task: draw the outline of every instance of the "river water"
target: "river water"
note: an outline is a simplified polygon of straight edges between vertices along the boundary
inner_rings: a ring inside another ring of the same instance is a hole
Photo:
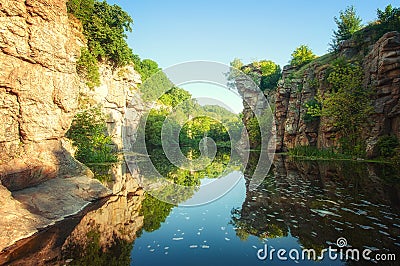
[[[398,262],[377,262],[372,265],[397,265],[400,258],[400,191],[399,172],[390,165],[343,161],[300,161],[277,155],[267,177],[257,189],[250,191],[248,187],[252,161],[256,161],[257,153],[252,155],[246,169],[239,162],[226,171],[222,171],[230,154],[218,154],[216,163],[208,170],[196,175],[189,183],[200,184],[191,195],[187,195],[176,205],[160,201],[138,187],[136,180],[138,173],[129,173],[124,165],[98,170],[98,174],[103,171],[102,179],[124,193],[110,198],[100,208],[89,210],[85,216],[77,218],[71,226],[64,225],[52,237],[57,239],[58,245],[49,245],[26,256],[19,256],[15,263],[41,259],[48,264],[87,265],[367,265],[365,260],[356,261],[340,255],[350,249],[359,251],[370,250],[369,257],[374,259],[377,254],[395,254]],[[198,206],[186,206],[188,201],[200,193],[204,184],[212,182],[221,172],[225,177],[235,180],[236,185],[223,196],[209,203]],[[155,157],[153,161],[164,167],[160,170],[179,180],[192,174],[165,166],[164,159]],[[305,249],[315,250],[316,258],[301,258]],[[329,255],[320,256],[322,249],[337,249]],[[286,253],[279,258],[276,251],[271,254],[272,249],[284,249]],[[265,249],[269,256],[265,256]],[[348,256],[355,258],[354,254]]]

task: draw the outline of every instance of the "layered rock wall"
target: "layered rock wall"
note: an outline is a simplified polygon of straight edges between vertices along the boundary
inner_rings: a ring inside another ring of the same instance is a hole
[[[69,128],[75,114],[82,106],[82,99],[101,105],[107,116],[108,131],[112,138],[117,150],[128,149],[135,138],[135,130],[140,118],[141,99],[137,89],[140,77],[131,66],[116,69],[106,64],[100,65],[101,86],[91,91],[77,75],[76,66],[82,46],[86,45],[80,22],[67,13],[66,0],[0,0],[0,192],[1,197],[0,220],[0,251],[19,240],[35,233],[40,229],[79,211],[93,201],[113,193],[92,177],[91,171],[73,158],[65,145],[64,136]],[[114,193],[122,192],[122,187],[113,189]]]
[[[136,130],[141,116],[144,110],[144,107],[138,90],[138,86],[141,82],[141,77],[134,69],[133,65],[115,68],[106,63],[102,63],[99,68],[101,85],[90,90],[85,84],[84,80],[81,80],[80,87],[80,96],[81,108],[93,106],[100,106],[107,119],[107,126],[108,132],[115,146],[115,150],[122,151],[120,150],[130,151],[132,148],[132,144],[136,139]]]
[[[60,158],[64,156],[65,152],[60,141],[69,127],[73,116],[78,106],[78,78],[76,72],[76,62],[80,55],[80,47],[84,45],[84,39],[76,21],[69,19],[66,10],[65,0],[16,0],[10,1],[0,0],[0,7],[0,106],[0,173],[1,181],[12,190],[27,187],[57,176],[63,163]]]
[[[292,73],[298,70],[288,67],[284,68],[282,80],[279,82],[276,95],[276,106],[275,113],[277,129],[277,150],[282,151],[298,146],[315,146],[319,148],[325,148],[337,146],[339,137],[338,132],[326,118],[312,121],[304,121],[305,110],[304,104],[315,98],[318,91],[322,96],[330,87],[326,80],[328,75],[327,71],[329,66],[329,62],[325,64],[314,64],[304,71],[303,77],[293,78]],[[367,145],[367,156],[376,156],[376,144],[379,137],[385,135],[395,135],[399,138],[400,132],[400,32],[389,32],[384,35],[374,44],[368,47],[369,52],[363,58],[363,67],[365,75],[364,86],[370,87],[373,91],[371,100],[374,107],[374,112],[369,119],[372,126],[364,129],[364,135]],[[359,55],[354,43],[349,43],[342,47],[341,55],[346,56]]]

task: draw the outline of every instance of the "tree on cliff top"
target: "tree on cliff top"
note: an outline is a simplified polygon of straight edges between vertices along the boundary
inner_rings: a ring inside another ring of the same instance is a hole
[[[127,31],[131,32],[133,21],[129,14],[116,5],[109,5],[106,1],[101,2],[94,0],[69,0],[67,3],[68,12],[72,14],[80,20],[82,24],[84,34],[88,42],[88,48],[92,55],[99,59],[108,59],[117,66],[123,66],[133,61],[133,54],[126,41],[127,36],[125,32]]]
[[[294,66],[301,66],[311,61],[312,60],[317,57],[307,45],[301,45],[295,49],[291,55],[291,59],[290,64]]]
[[[350,39],[354,33],[362,28],[361,19],[357,14],[353,6],[345,8],[345,11],[340,11],[339,18],[335,17],[334,16],[334,20],[337,25],[338,29],[333,33],[333,37],[332,42],[330,45],[333,51],[337,51],[339,46],[342,41]]]

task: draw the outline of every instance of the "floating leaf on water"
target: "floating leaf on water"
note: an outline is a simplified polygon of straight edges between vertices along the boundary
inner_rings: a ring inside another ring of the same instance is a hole
[[[209,249],[209,246],[207,245],[202,245],[201,247],[204,249]]]
[[[373,251],[379,251],[379,249],[375,247],[369,246],[363,246],[364,249],[369,249]]]
[[[155,249],[151,249],[148,251],[153,252],[155,251]]]
[[[342,217],[341,216],[329,211],[317,209],[309,209],[313,212],[321,216],[322,217],[327,216],[325,215],[330,215],[338,217]]]
[[[390,234],[384,231],[380,230],[379,229],[379,233],[383,234],[387,236],[391,235]]]
[[[377,225],[382,228],[387,229],[389,228],[385,225],[380,223],[373,222],[373,224]]]
[[[363,229],[367,230],[371,229],[375,229],[373,227],[369,226],[362,225],[360,224],[356,224]]]
[[[198,248],[198,245],[190,245],[189,247],[192,249],[197,248]]]
[[[172,238],[172,240],[176,241],[183,240],[183,237],[179,237],[175,238]]]
[[[230,241],[230,239],[226,237],[225,238],[226,241]]]

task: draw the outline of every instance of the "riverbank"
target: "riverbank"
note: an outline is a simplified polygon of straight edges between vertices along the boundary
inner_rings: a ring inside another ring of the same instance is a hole
[[[3,251],[14,244],[18,241],[29,237],[50,226],[72,215],[76,215],[93,202],[111,195],[112,191],[105,187],[97,180],[86,176],[81,175],[67,178],[56,178],[45,181],[36,186],[29,187],[18,191],[11,191],[0,184],[0,212],[1,216],[0,223],[0,250]]]

